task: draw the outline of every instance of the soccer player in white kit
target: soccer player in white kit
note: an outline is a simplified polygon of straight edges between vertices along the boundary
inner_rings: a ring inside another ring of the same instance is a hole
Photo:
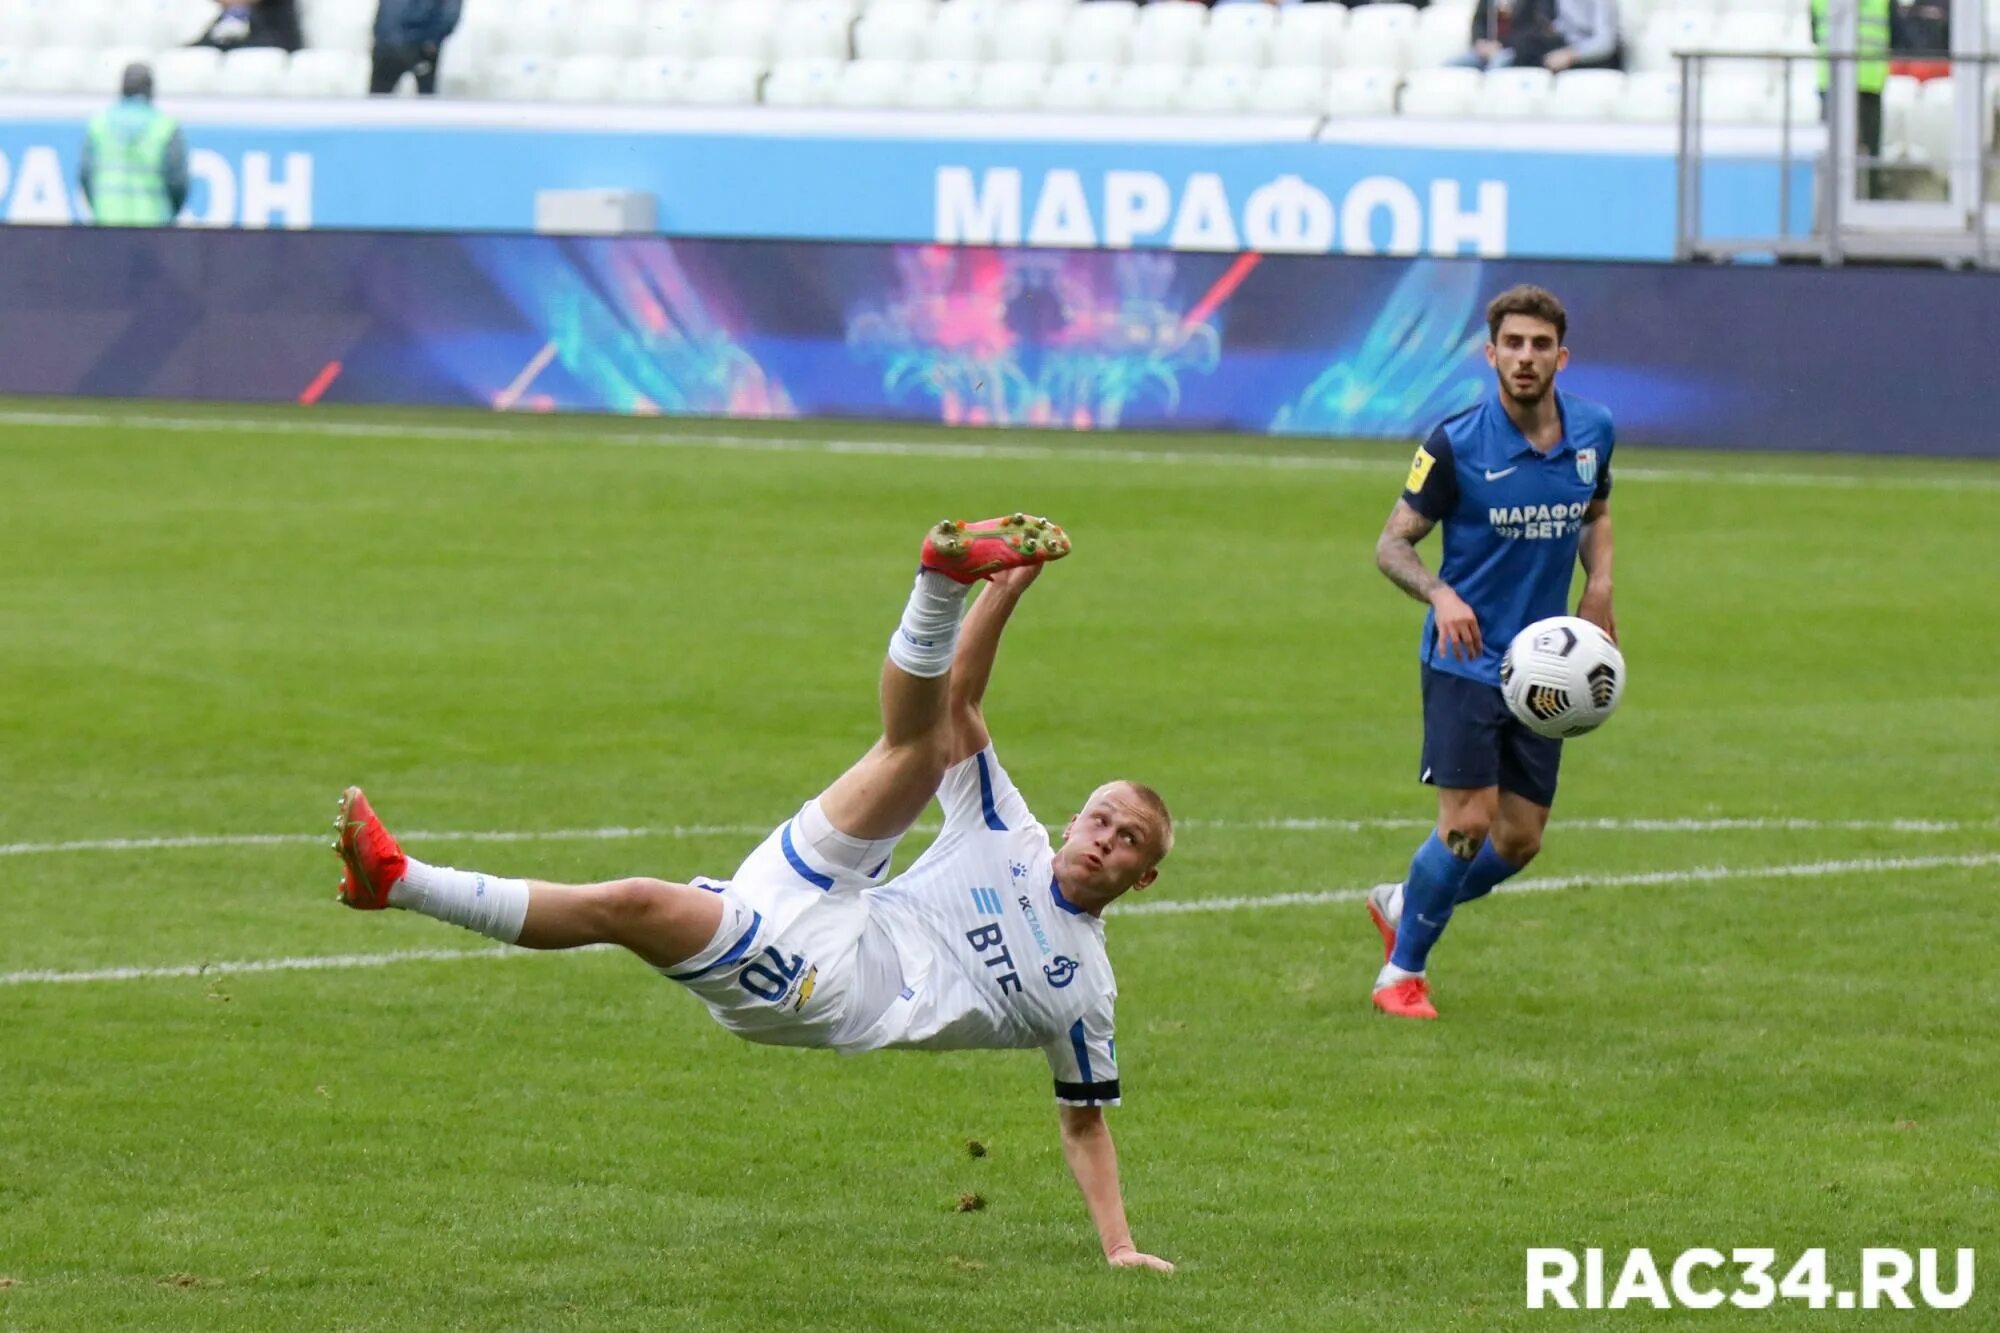
[[[1114,1145],[1101,1111],[1121,1096],[1112,1028],[1116,986],[1103,941],[1102,909],[1126,891],[1150,886],[1173,839],[1171,816],[1157,793],[1129,780],[1099,786],[1053,846],[994,753],[980,706],[1005,623],[1044,563],[1069,553],[1068,536],[1046,520],[1019,515],[972,524],[943,522],[926,535],[915,585],[880,678],[883,735],[853,767],[766,838],[727,882],[697,877],[684,885],[642,877],[574,887],[428,865],[403,853],[356,787],[340,798],[341,901],[357,909],[408,908],[528,949],[560,949],[607,943],[623,946],[698,996],[721,1025],[753,1042],[857,1052],[885,1048],[1041,1048],[1053,1073],[1063,1150],[1112,1265],[1172,1271],[1171,1263],[1136,1249],[1124,1213]],[[883,882],[895,845],[935,796],[946,815],[940,836],[905,873]],[[990,584],[965,613],[966,592],[980,578]]]

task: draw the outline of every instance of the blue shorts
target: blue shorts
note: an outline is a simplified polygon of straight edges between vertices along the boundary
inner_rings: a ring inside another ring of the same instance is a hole
[[[1496,786],[1546,808],[1554,803],[1563,742],[1534,734],[1513,717],[1497,687],[1425,665],[1421,668],[1424,730],[1420,780],[1440,788],[1479,789]]]

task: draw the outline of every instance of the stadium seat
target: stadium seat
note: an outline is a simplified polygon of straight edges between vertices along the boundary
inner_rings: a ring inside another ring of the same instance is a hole
[[[909,67],[905,62],[885,59],[863,58],[850,62],[843,68],[840,81],[833,93],[832,104],[852,108],[884,109],[896,106],[900,100],[901,89],[907,78]]]
[[[131,30],[133,25],[124,8],[114,0],[72,0],[60,10],[59,18],[42,36],[43,45],[59,45],[89,51],[120,43],[151,44],[144,34],[135,40]],[[143,0],[140,8],[143,16]]]
[[[101,89],[90,88],[87,82],[94,71],[90,52],[80,48],[52,46],[44,46],[34,50],[27,66],[17,77],[16,86],[19,91],[33,93],[71,93],[91,91],[107,96],[115,93],[116,85]]]
[[[1067,9],[1055,6],[1033,5],[1008,15],[1006,21],[994,26],[990,34],[992,58],[1010,60],[1038,60],[1055,63]],[[944,17],[951,13],[953,6],[948,3],[938,25],[945,26]]]
[[[773,34],[772,51],[778,59],[827,58],[845,60],[851,52],[852,7],[843,0],[793,0],[782,12]]]
[[[1348,24],[1349,31],[1414,33],[1420,11],[1415,5],[1404,3],[1383,3],[1379,1],[1362,5],[1351,9]]]
[[[1387,117],[1395,114],[1399,74],[1395,69],[1376,67],[1350,67],[1332,70],[1327,76],[1327,96],[1324,109],[1332,117]]]
[[[1711,30],[1706,47],[1712,51],[1776,53],[1783,51],[1786,33],[1786,21],[1780,16],[1758,12],[1720,14]],[[1783,75],[1783,62],[1778,60],[1719,59],[1707,62],[1710,74],[1725,74],[1733,78],[1760,76],[1775,87]]]
[[[866,0],[860,10],[860,17],[879,17],[899,15],[920,26],[927,26],[939,10],[939,0]]]
[[[624,61],[613,95],[620,102],[644,104],[675,104],[684,101],[696,61],[688,57],[668,55],[642,55]]]
[[[1264,70],[1250,92],[1247,109],[1260,114],[1283,115],[1320,115],[1325,107],[1327,73],[1320,67],[1299,65]]]
[[[654,0],[644,14],[640,54],[693,58],[704,54],[710,10],[699,0]],[[477,11],[475,6],[467,6],[468,15]]]
[[[910,61],[924,58],[932,30],[929,20],[922,11],[914,8],[871,9],[858,20],[853,30],[853,50],[858,59]],[[984,54],[985,30],[968,30],[971,50],[967,51],[963,42],[959,54],[940,58],[976,59]]]
[[[576,17],[577,11],[572,7],[570,22],[573,26],[560,44],[549,48],[576,55],[599,55],[628,58],[642,46],[645,28],[650,16],[645,0],[593,0],[586,17]]]
[[[845,62],[840,60],[808,57],[779,60],[767,77],[762,88],[762,99],[768,106],[820,106],[832,102]]]
[[[1564,71],[1556,75],[1544,106],[1544,114],[1553,119],[1575,121],[1609,120],[1614,117],[1625,90],[1626,74],[1616,70],[1585,69]]]
[[[1707,12],[1676,7],[1672,10],[1657,12],[1650,17],[1632,53],[1631,67],[1640,72],[1679,71],[1677,53],[1702,49],[1707,47],[1714,17]]]
[[[362,53],[345,50],[325,50],[308,48],[292,55],[283,93],[298,97],[349,97],[365,95],[370,87],[371,59]]]
[[[970,104],[979,80],[980,64],[966,61],[933,60],[920,62],[913,66],[902,90],[901,105],[921,109],[939,109],[963,107]]]
[[[727,4],[716,5],[704,33],[703,54],[713,57],[749,61],[763,67],[768,65],[773,47],[775,30],[781,18],[777,0],[728,0]]]
[[[1248,104],[1252,92],[1266,72],[1248,65],[1204,65],[1192,71],[1183,94],[1183,108],[1190,112],[1206,114],[1227,114],[1241,112]]]
[[[1135,26],[1130,58],[1134,66],[1185,66],[1195,63],[1206,35],[1208,12],[1203,6],[1184,3],[1155,3],[1142,8]],[[1327,6],[1316,5],[1300,7],[1316,10]]]
[[[300,18],[308,49],[368,52],[372,50],[376,5],[374,0],[311,0],[311,4],[302,4]],[[213,6],[209,5],[209,18],[213,16]]]
[[[153,67],[157,92],[162,98],[205,95],[210,92],[219,73],[222,56],[217,49],[206,47],[189,47],[164,51],[155,57]]]
[[[1058,38],[1057,49],[1061,60],[1071,62],[1097,62],[1123,65],[1132,49],[1139,10],[1132,0],[1090,0],[1070,8]]]
[[[1341,4],[1320,3],[1289,6],[1280,9],[1270,43],[1269,63],[1275,66],[1328,69],[1339,63],[1339,49],[1346,30],[1348,10]]]
[[[214,81],[214,91],[220,95],[257,97],[278,95],[285,84],[289,61],[288,53],[278,48],[247,48],[229,51],[225,55]]]
[[[965,0],[953,0],[938,10],[928,29],[930,36],[925,48],[932,58],[995,58],[993,50],[996,33],[1001,27],[998,11],[991,6],[969,3]],[[1050,33],[1050,48],[1048,54],[1034,58],[1046,60],[1053,55],[1053,32],[1059,25],[1058,19],[1044,15],[1033,28]],[[960,52],[949,56],[943,55],[947,51]]]
[[[488,95],[497,100],[519,102],[544,101],[549,97],[558,65],[556,60],[536,55],[514,53],[503,55],[487,64],[484,82]]]
[[[1910,108],[1907,122],[1910,147],[1914,158],[1938,171],[1948,171],[1956,159],[1955,80],[1950,76],[1921,82],[1915,104]]]
[[[1179,110],[1183,106],[1188,70],[1183,64],[1128,65],[1118,69],[1104,103],[1106,109],[1125,112],[1168,113]]]
[[[1766,77],[1757,74],[1745,76],[1707,75],[1701,81],[1701,115],[1706,124],[1776,124],[1782,119],[1783,102]]]
[[[114,95],[120,87],[124,69],[134,62],[150,64],[155,53],[144,47],[112,45],[100,47],[90,52],[87,68],[82,75],[79,91],[106,97]]]
[[[1116,78],[1115,67],[1092,63],[1088,64],[1062,64],[1054,68],[1043,91],[1042,107],[1050,110],[1083,111],[1101,109]]]
[[[979,107],[998,110],[1030,110],[1040,106],[1042,93],[1050,73],[1048,65],[1037,62],[993,62],[980,67],[979,79],[973,93],[972,104]]]
[[[627,61],[618,57],[595,54],[570,55],[558,61],[548,91],[550,100],[562,102],[608,103],[620,99],[623,90]]]
[[[1471,49],[1471,11],[1458,6],[1438,4],[1423,11],[1410,40],[1409,49],[1410,64],[1413,70],[1440,66]]]
[[[1620,120],[1654,123],[1671,123],[1679,120],[1681,101],[1681,78],[1676,70],[1628,73],[1622,97],[1615,112]]]
[[[17,90],[19,86],[19,80],[25,76],[29,61],[28,52],[10,47],[0,47],[0,93]]]
[[[1260,68],[1269,62],[1272,39],[1276,26],[1276,11],[1269,6],[1253,4],[1234,4],[1212,10],[1201,52],[1202,64],[1234,68]]]
[[[16,50],[32,50],[53,45],[63,39],[59,30],[61,11],[53,0],[7,0],[0,7],[0,44]]]
[[[1411,33],[1388,27],[1362,25],[1351,19],[1340,40],[1339,53],[1341,65],[1352,68],[1389,69],[1399,72],[1410,68]]]
[[[1439,68],[1413,71],[1404,83],[1399,104],[1401,114],[1408,117],[1430,119],[1468,118],[1474,115],[1479,100],[1483,77],[1479,70],[1467,68]]]
[[[1477,114],[1498,119],[1524,119],[1541,117],[1554,79],[1548,70],[1536,67],[1511,67],[1488,71],[1480,82],[1476,105]]]
[[[685,89],[684,101],[693,105],[718,106],[754,105],[759,99],[759,91],[767,68],[762,62],[739,56],[715,56],[700,61],[694,66]]]

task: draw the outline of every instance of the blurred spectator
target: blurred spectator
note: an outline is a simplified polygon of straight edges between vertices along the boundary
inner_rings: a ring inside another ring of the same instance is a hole
[[[1950,51],[1950,5],[1943,0],[1918,0],[1914,3],[1904,3],[1896,5],[1892,22],[1892,45],[1897,52],[1914,55],[1942,55]]]
[[[1893,18],[1891,0],[1858,0],[1854,61],[1857,96],[1856,150],[1870,160],[1862,176],[1864,193],[1871,198],[1880,192],[1872,160],[1880,157],[1883,125],[1882,95],[1889,73],[1889,56]],[[1811,23],[1814,42],[1823,55],[1828,52],[1830,38],[1827,0],[1811,0]],[[1818,85],[1821,95],[1823,117],[1829,115],[1828,95],[1831,85],[1830,61],[1819,60]]]
[[[1451,64],[1476,68],[1497,68],[1516,65],[1543,67],[1555,72],[1576,68],[1622,68],[1617,0],[1480,0],[1471,23],[1472,47]]]
[[[295,0],[215,0],[222,12],[198,40],[191,45],[216,47],[225,51],[242,47],[277,47],[293,53],[305,45]]]
[[[435,95],[441,46],[457,27],[463,0],[379,0],[375,29],[370,91],[374,95],[392,94],[405,73],[413,74],[419,95]]]
[[[120,102],[94,115],[88,127],[79,170],[80,184],[99,226],[162,226],[170,224],[185,205],[190,187],[185,142],[178,124],[152,105],[153,76],[147,64],[131,64],[122,75]]]

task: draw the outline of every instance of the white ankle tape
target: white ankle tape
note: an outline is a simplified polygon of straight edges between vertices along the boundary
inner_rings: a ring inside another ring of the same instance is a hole
[[[951,668],[967,587],[934,570],[920,570],[898,627],[890,640],[887,656],[899,668],[913,676],[933,678],[947,674]]]

